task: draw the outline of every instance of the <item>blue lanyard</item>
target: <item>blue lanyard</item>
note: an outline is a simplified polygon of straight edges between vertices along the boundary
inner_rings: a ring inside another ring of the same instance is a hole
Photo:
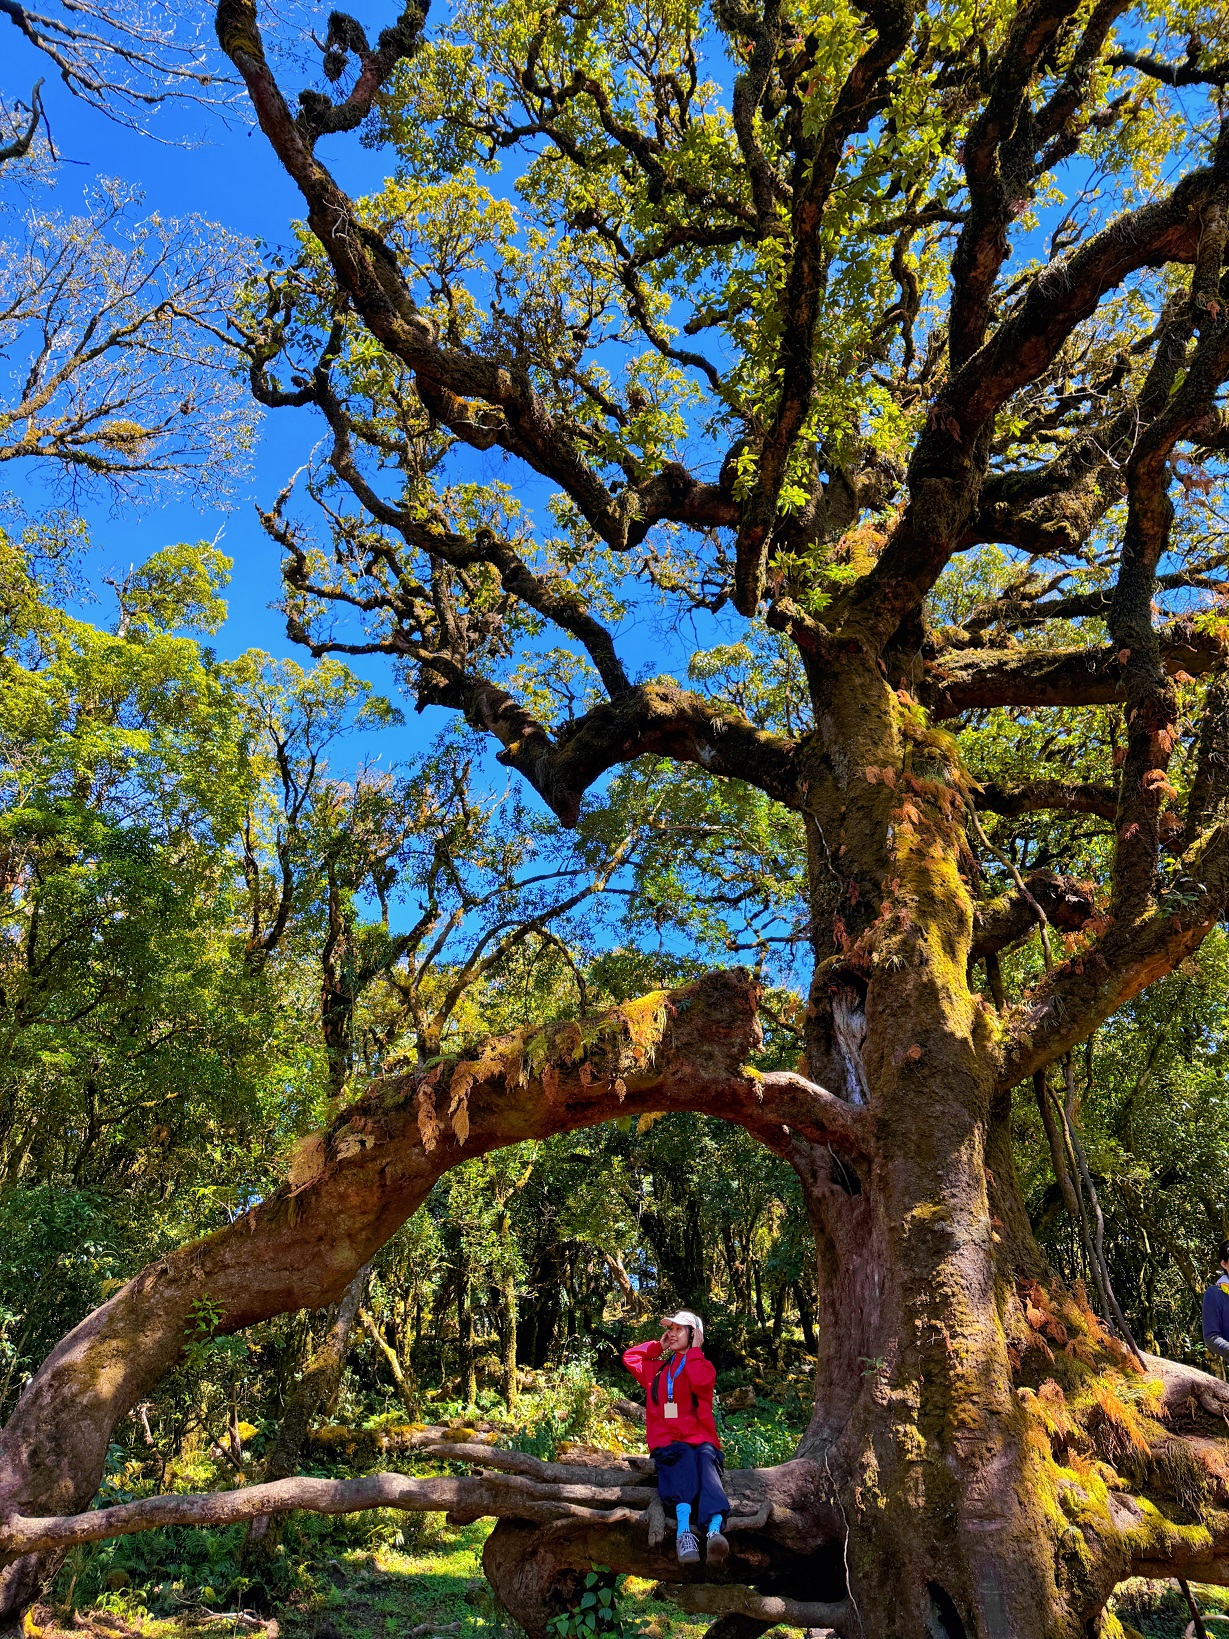
[[[667,1399],[672,1402],[674,1398],[673,1388],[675,1382],[685,1366],[688,1352],[684,1351],[677,1364],[672,1370],[668,1367],[666,1372],[667,1386]]]

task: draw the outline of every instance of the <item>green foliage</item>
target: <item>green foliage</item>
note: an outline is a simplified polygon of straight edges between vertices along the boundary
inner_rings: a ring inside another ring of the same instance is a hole
[[[1107,1022],[1075,1060],[1075,1079],[1082,1130],[1107,1222],[1107,1253],[1118,1293],[1146,1347],[1203,1364],[1199,1301],[1215,1267],[1214,1248],[1229,1232],[1229,1194],[1224,1183],[1229,1152],[1229,1106],[1225,1094],[1225,1065],[1229,1044],[1229,943],[1217,929],[1182,970],[1165,977]],[[1018,1119],[1030,1204],[1045,1245],[1060,1266],[1076,1274],[1081,1264],[1070,1226],[1058,1207],[1048,1154],[1035,1111],[1024,1105]]]
[[[620,1579],[601,1567],[595,1567],[585,1574],[580,1595],[573,1607],[548,1621],[548,1631],[558,1639],[599,1639],[603,1635],[613,1639],[633,1639],[642,1632],[638,1622],[630,1618],[620,1595]]]
[[[0,1404],[5,1405],[64,1333],[107,1295],[132,1257],[132,1230],[117,1220],[103,1192],[75,1191],[47,1183],[0,1191]]]
[[[740,1413],[723,1416],[718,1423],[727,1469],[763,1467],[786,1461],[793,1456],[798,1446],[801,1431],[796,1418],[789,1417],[783,1407],[771,1406],[755,1414]]]

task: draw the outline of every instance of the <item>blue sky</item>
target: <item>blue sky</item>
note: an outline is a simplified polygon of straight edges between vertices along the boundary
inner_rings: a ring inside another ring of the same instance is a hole
[[[6,26],[0,34],[6,95],[28,97],[31,84],[41,76],[52,136],[61,161],[48,205],[66,213],[80,209],[85,195],[101,180],[116,177],[143,190],[146,209],[169,217],[199,214],[242,236],[289,249],[291,224],[301,212],[300,199],[259,131],[171,104],[158,113],[145,135],[116,124],[71,95],[48,71],[49,63]],[[128,567],[172,540],[210,538],[223,528],[222,547],[235,561],[229,620],[216,642],[221,653],[231,655],[253,646],[305,658],[286,638],[281,617],[267,607],[278,594],[278,553],[255,519],[254,502],[268,503],[309,453],[320,429],[312,412],[284,411],[264,417],[252,471],[224,505],[210,505],[207,499],[124,505],[118,513],[101,497],[81,506],[91,525],[94,548],[90,566],[96,571]],[[379,178],[378,159],[352,138],[338,142],[326,157],[345,185],[359,192]],[[45,475],[31,465],[11,463],[2,481],[33,513],[50,493]]]

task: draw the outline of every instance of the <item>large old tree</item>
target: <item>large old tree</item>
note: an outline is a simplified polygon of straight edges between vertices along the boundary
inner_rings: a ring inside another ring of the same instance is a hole
[[[304,1151],[289,1183],[234,1226],[147,1269],[62,1342],[27,1389],[0,1440],[10,1599],[31,1587],[38,1553],[168,1518],[223,1520],[285,1507],[396,1504],[504,1516],[486,1553],[491,1579],[533,1632],[570,1568],[595,1562],[669,1576],[644,1475],[632,1465],[588,1475],[496,1453],[484,1478],[302,1482],[87,1514],[113,1426],[178,1358],[193,1303],[205,1293],[230,1329],[337,1295],[451,1164],[489,1149],[634,1111],[686,1108],[739,1121],[798,1170],[818,1249],[822,1310],[814,1419],[794,1463],[734,1477],[741,1526],[723,1587],[689,1595],[736,1634],[791,1619],[853,1635],[1035,1639],[1114,1631],[1106,1598],[1133,1571],[1229,1581],[1229,1392],[1207,1375],[1134,1354],[1103,1278],[1091,1307],[1046,1270],[1013,1178],[1012,1097],[1039,1098],[1063,1195],[1077,1217],[1091,1200],[1057,1067],[1119,1006],[1195,952],[1229,896],[1229,685],[1220,601],[1229,587],[1220,518],[1229,370],[1229,132],[1216,117],[1229,69],[1223,16],[1129,7],[1127,0],[869,6],[561,4],[465,0],[433,30],[410,8],[373,45],[350,17],[330,18],[320,88],[287,105],[249,0],[223,0],[217,33],[308,213],[299,262],[275,268],[236,321],[258,399],[316,407],[328,429],[324,458],[305,483],[321,537],[285,494],[265,519],[285,550],[291,632],[314,650],[388,654],[423,704],[463,713],[567,826],[606,773],[644,754],[706,770],[800,816],[811,860],[805,926],[814,956],[803,1073],[745,1071],[758,1039],[755,984],[733,972],[592,1021],[546,1029],[377,1087]],[[635,682],[619,622],[665,603],[727,634],[735,618],[797,658],[806,707],[789,726],[663,677]],[[995,863],[992,816],[1040,815],[1103,873],[1093,885]],[[318,157],[321,140],[361,125],[397,150],[397,173],[369,200],[352,200]],[[968,722],[1039,746],[1029,780],[976,779]],[[1099,766],[1072,771],[1034,726],[1086,712]],[[556,534],[535,536],[508,483],[551,510]],[[503,154],[519,210],[478,179]]]

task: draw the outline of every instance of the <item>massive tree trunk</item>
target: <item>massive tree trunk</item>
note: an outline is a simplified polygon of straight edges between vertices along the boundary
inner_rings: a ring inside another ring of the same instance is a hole
[[[816,998],[818,1051],[872,1097],[865,1109],[786,1071],[760,1076],[743,1068],[757,1041],[756,988],[744,974],[715,974],[687,990],[655,994],[602,1020],[489,1043],[480,1058],[377,1087],[303,1148],[289,1184],[234,1225],[148,1268],[64,1340],[29,1385],[0,1439],[1,1540],[16,1597],[30,1597],[34,1553],[179,1518],[206,1523],[304,1508],[449,1507],[456,1518],[504,1517],[486,1555],[501,1596],[537,1639],[574,1572],[594,1562],[686,1583],[662,1541],[646,1466],[584,1472],[509,1454],[440,1446],[497,1472],[465,1480],[287,1480],[207,1498],[164,1498],[83,1515],[98,1484],[111,1429],[180,1357],[193,1301],[207,1295],[232,1330],[280,1311],[332,1301],[450,1165],[498,1146],[648,1109],[695,1109],[739,1122],[797,1168],[817,1241],[820,1305],[815,1415],[795,1462],[730,1477],[737,1508],[730,1564],[686,1595],[692,1606],[752,1623],[792,1617],[851,1633],[1064,1639],[1087,1633],[1116,1582],[1133,1570],[1174,1568],[1213,1580],[1229,1573],[1229,1532],[1215,1509],[1228,1495],[1217,1441],[1180,1435],[1176,1420],[1215,1418],[1229,1393],[1211,1377],[1148,1360],[1160,1398],[1132,1405],[1146,1378],[1077,1298],[1057,1290],[1031,1240],[1012,1177],[1005,1098],[995,1094],[996,1019],[962,982],[971,919],[954,874],[939,869],[939,827],[924,841],[931,887],[880,966],[864,976],[865,1034],[851,1003],[835,1029],[827,1001]],[[844,987],[857,977],[846,949],[837,978]],[[861,1070],[837,1056],[860,1038]]]
[[[974,913],[959,867],[962,778],[941,743],[895,694],[879,667],[848,658],[839,674],[813,678],[819,734],[809,756],[813,927],[818,948],[809,1019],[812,1074],[868,1107],[875,1139],[851,1164],[812,1146],[800,1165],[819,1251],[821,1303],[816,1413],[803,1450],[830,1469],[850,1523],[849,1564],[866,1632],[1011,1634],[1017,1639],[1079,1631],[1088,1613],[1066,1612],[1053,1530],[1045,1517],[1026,1417],[1015,1391],[1006,1329],[1019,1309],[1016,1284],[1044,1272],[1013,1187],[1009,1151],[988,1165],[1001,1025],[966,980]]]

